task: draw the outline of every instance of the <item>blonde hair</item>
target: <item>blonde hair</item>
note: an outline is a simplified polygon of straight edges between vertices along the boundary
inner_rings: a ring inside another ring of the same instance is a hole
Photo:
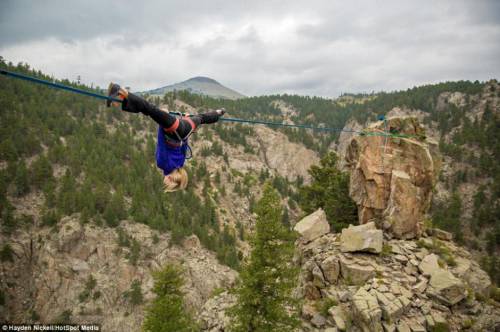
[[[182,190],[186,188],[188,183],[188,175],[185,169],[181,167],[181,168],[176,169],[164,177],[164,191],[167,192],[174,192],[178,190]]]

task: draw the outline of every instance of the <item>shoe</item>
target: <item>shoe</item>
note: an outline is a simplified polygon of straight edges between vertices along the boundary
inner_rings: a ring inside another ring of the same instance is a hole
[[[217,122],[219,119],[225,112],[223,109],[219,109],[217,110],[211,111],[204,113],[198,115],[201,117],[201,123],[204,124],[209,124]]]
[[[121,89],[120,85],[111,82],[109,85],[108,90],[108,97],[115,98],[117,98],[119,95],[120,87]],[[107,99],[106,102],[107,107],[110,107],[113,101],[109,99]]]

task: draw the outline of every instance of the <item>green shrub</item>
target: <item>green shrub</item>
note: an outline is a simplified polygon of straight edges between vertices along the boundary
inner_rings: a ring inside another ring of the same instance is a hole
[[[127,259],[128,257],[130,263],[135,266],[136,265],[138,260],[140,257],[141,247],[138,241],[134,239],[132,239],[132,243],[131,245],[129,254],[127,255]]]
[[[392,253],[392,246],[388,244],[383,244],[381,253],[379,254],[383,257],[390,256]]]
[[[54,210],[47,210],[42,216],[42,226],[54,226],[58,223],[60,219],[60,215]]]
[[[135,306],[143,303],[143,296],[141,288],[141,284],[139,280],[134,280],[131,284],[130,290],[126,293],[126,296],[129,300],[131,304]]]
[[[90,294],[90,292],[86,289],[82,291],[78,296],[79,302],[83,302],[87,300],[89,298]]]
[[[97,284],[97,282],[93,275],[89,275],[89,276],[86,281],[85,285],[85,289],[79,294],[79,301],[82,302],[86,301],[91,295],[93,291]]]
[[[335,306],[338,304],[336,300],[332,298],[323,298],[315,303],[315,306],[318,311],[322,316],[327,317],[328,317],[329,314],[328,311],[331,307]]]
[[[211,297],[215,297],[219,295],[225,291],[225,288],[223,287],[216,287],[218,288],[214,288],[211,293]]]
[[[467,319],[462,322],[462,328],[464,329],[468,329],[472,328],[473,324],[474,324],[474,320],[472,319]]]
[[[55,320],[55,324],[70,324],[71,322],[72,311],[70,310],[65,310],[59,314]]]
[[[93,300],[96,300],[100,298],[101,296],[101,292],[98,290],[94,292],[93,296]]]
[[[119,227],[115,229],[118,236],[117,240],[117,244],[121,247],[130,247],[131,239],[131,237],[127,234],[125,230],[124,230],[120,227]]]
[[[478,292],[476,292],[475,295],[476,300],[483,303],[486,302],[487,298],[482,294]]]
[[[12,248],[9,244],[4,244],[1,250],[0,251],[0,261],[5,262],[14,262],[14,252]]]
[[[446,323],[436,323],[436,325],[429,330],[432,332],[449,332],[450,330],[449,325]]]
[[[159,238],[157,234],[153,234],[152,240],[153,244],[157,244],[159,242]]]
[[[35,322],[39,320],[40,318],[39,314],[34,310],[31,310],[31,313],[30,313],[32,321],[36,321]]]
[[[500,288],[496,287],[493,287],[491,291],[490,296],[494,301],[499,302],[500,302]]]

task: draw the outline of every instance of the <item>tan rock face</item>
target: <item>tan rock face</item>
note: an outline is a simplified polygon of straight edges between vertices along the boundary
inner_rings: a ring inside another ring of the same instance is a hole
[[[350,194],[358,207],[360,225],[373,220],[397,238],[409,239],[420,236],[421,232],[419,223],[423,221],[430,205],[432,190],[440,164],[440,160],[437,154],[437,144],[425,139],[425,134],[423,129],[414,117],[393,117],[387,119],[386,123],[379,121],[368,127],[366,131],[372,133],[381,133],[386,130],[411,137],[389,137],[368,135],[355,137],[351,142],[346,153],[346,167],[351,170],[350,187]]]

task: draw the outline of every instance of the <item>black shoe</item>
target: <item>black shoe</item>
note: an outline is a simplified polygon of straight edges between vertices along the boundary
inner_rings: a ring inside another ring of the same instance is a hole
[[[108,90],[108,97],[115,98],[117,98],[119,95],[120,85],[111,82],[109,85]],[[107,107],[110,107],[112,102],[114,102],[110,99],[107,99],[106,102]]]
[[[202,120],[201,123],[204,124],[209,124],[214,123],[218,121],[220,117],[224,115],[225,111],[224,109],[217,109],[219,110],[210,111],[205,113],[199,114]]]

